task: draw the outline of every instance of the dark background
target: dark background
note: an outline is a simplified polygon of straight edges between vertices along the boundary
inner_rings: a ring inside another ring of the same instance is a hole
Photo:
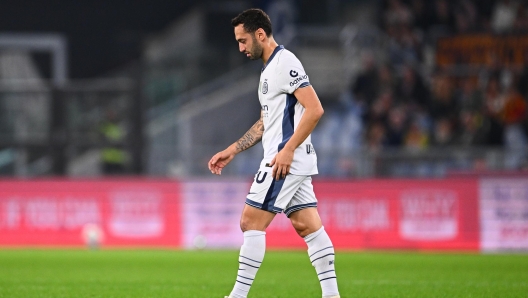
[[[150,33],[158,31],[162,29],[186,11],[197,1],[187,0],[168,1],[164,0],[134,1],[120,0],[62,1],[41,1],[20,0],[16,1],[3,1],[0,5],[0,32],[35,33],[63,33],[67,39],[69,46],[69,78],[84,78],[96,76],[112,70],[135,58],[139,57],[142,39]],[[36,56],[37,62],[45,77],[49,77],[49,60],[41,56]]]
[[[228,2],[232,4],[241,3],[263,8],[267,5],[266,0],[241,1],[177,0],[178,1],[158,0],[141,1],[111,0],[72,1],[68,0],[44,1],[19,0],[17,1],[2,1],[0,5],[0,32],[33,33],[61,33],[68,39],[69,77],[73,79],[101,76],[139,57],[144,38],[161,30],[196,5],[208,6],[210,15],[216,14],[223,16],[210,21],[211,28],[217,28],[220,20],[228,22],[234,15],[221,10]],[[299,5],[298,22],[315,24],[330,21],[327,13],[320,13],[326,11],[331,1],[303,0]],[[44,77],[50,77],[49,54],[33,55]],[[226,30],[232,31],[227,25]],[[223,40],[225,34],[220,34]]]

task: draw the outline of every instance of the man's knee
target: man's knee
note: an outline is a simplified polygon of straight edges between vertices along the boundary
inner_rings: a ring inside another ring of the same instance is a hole
[[[255,207],[249,207],[246,205],[241,217],[240,223],[240,227],[243,233],[244,232],[251,230],[265,231],[273,219],[275,214],[270,212],[254,208]]]
[[[322,227],[322,223],[316,208],[308,208],[293,212],[290,216],[290,220],[294,228],[299,236],[303,238],[312,233],[315,232]]]
[[[292,219],[291,218],[291,222],[298,235],[301,237],[303,237],[307,236],[310,232],[309,226],[305,224],[305,223],[298,220]]]
[[[242,232],[245,232],[249,230],[252,230],[253,225],[250,219],[246,217],[242,217],[240,221],[240,227]]]
[[[265,231],[268,225],[267,223],[258,221],[247,217],[242,217],[240,223],[240,227],[243,233],[250,230]]]

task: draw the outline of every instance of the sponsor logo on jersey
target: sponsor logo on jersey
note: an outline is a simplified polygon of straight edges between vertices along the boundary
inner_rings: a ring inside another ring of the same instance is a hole
[[[291,70],[290,73],[289,73],[291,77],[297,77],[298,76],[298,72],[293,70]]]
[[[307,75],[303,75],[290,82],[290,86],[292,87],[299,83],[300,82],[304,80],[307,80],[308,78],[308,76]]]

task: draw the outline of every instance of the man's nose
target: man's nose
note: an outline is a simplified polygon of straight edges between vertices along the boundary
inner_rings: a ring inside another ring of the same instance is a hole
[[[245,46],[243,44],[239,44],[239,51],[241,52],[245,52]]]

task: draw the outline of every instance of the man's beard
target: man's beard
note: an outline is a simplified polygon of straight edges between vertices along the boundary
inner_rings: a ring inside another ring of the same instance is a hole
[[[261,45],[257,42],[257,39],[253,36],[252,35],[253,46],[251,50],[249,51],[250,57],[248,57],[252,60],[257,60],[261,58],[263,53],[263,49]]]

